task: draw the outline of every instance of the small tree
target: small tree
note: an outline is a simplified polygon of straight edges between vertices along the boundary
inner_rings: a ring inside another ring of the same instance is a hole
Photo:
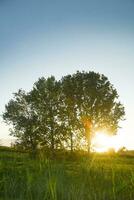
[[[13,128],[9,130],[11,130],[10,135],[11,135],[15,136],[18,140],[19,143],[23,143],[23,146],[28,149],[32,149],[33,153],[34,152],[37,150],[37,145],[39,141],[40,137],[39,138],[38,123],[38,117],[36,113],[34,111],[29,103],[28,97],[26,93],[22,90],[19,90],[17,94],[16,92],[14,95],[14,99],[10,100],[8,104],[7,104],[5,108],[6,108],[4,115],[3,113],[3,118],[5,121],[7,123],[13,126]]]

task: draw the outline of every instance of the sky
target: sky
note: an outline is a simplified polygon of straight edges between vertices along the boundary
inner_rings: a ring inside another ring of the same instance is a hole
[[[53,74],[58,79],[67,74],[76,72],[78,70],[93,71],[101,73],[107,76],[118,92],[120,101],[124,104],[126,113],[126,120],[120,124],[122,127],[119,131],[120,139],[120,143],[130,149],[134,149],[134,133],[133,128],[134,104],[134,94],[133,92],[134,80],[134,0],[67,0],[0,0],[0,89],[1,93],[0,102],[0,115],[4,112],[5,106],[12,97],[14,92],[17,92],[19,88],[29,91],[32,87],[34,82],[40,77],[47,77]],[[9,127],[3,123],[2,118],[0,120],[0,141],[7,143],[11,138],[9,135]]]

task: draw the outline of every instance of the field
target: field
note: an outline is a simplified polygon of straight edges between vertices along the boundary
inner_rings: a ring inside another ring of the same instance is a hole
[[[94,154],[90,156],[86,155],[76,155],[71,156],[65,155],[55,157],[55,159],[51,160],[45,157],[43,153],[36,159],[30,157],[29,154],[25,153],[16,152],[8,150],[0,150],[0,200],[134,200],[134,155],[102,155]]]

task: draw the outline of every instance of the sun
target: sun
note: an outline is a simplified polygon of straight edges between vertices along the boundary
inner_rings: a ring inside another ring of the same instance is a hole
[[[119,151],[118,150],[121,146],[120,142],[120,138],[117,135],[113,136],[112,136],[107,133],[101,132],[96,132],[96,133],[92,141],[92,144],[94,151],[99,152],[106,152],[110,150],[108,149],[114,149],[115,151]]]

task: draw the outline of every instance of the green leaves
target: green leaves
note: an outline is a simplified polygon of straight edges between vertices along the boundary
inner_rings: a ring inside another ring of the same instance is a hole
[[[43,146],[51,147],[52,152],[56,148],[60,148],[64,146],[69,146],[71,149],[79,147],[78,142],[85,138],[84,126],[81,120],[82,116],[86,116],[87,120],[91,120],[92,126],[92,130],[89,131],[94,134],[96,130],[101,129],[108,129],[113,135],[117,132],[119,121],[122,120],[125,114],[123,105],[118,101],[118,95],[116,90],[113,86],[109,81],[107,77],[98,73],[92,72],[81,72],[77,71],[75,74],[64,76],[61,80],[57,81],[54,76],[52,76],[46,79],[43,77],[38,80],[34,85],[32,90],[28,93],[22,90],[18,91],[5,107],[5,113],[3,114],[3,118],[7,124],[13,124],[13,129],[11,134],[17,137],[19,141],[25,145],[25,148],[37,149],[38,145]]]

